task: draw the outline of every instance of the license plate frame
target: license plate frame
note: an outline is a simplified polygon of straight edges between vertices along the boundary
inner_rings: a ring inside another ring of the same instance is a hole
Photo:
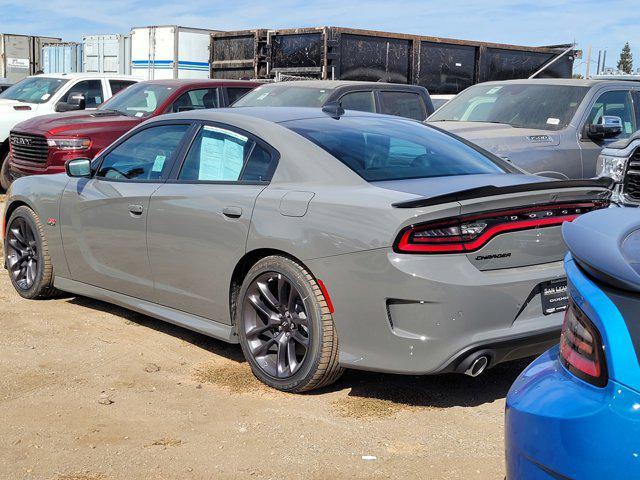
[[[566,310],[569,302],[569,297],[566,278],[562,279],[541,283],[540,285],[540,291],[542,306],[542,311],[544,315],[549,315]]]

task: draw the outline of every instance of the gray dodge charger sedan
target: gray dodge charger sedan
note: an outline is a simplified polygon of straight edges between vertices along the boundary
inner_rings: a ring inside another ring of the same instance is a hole
[[[334,103],[321,109],[293,108],[250,108],[183,112],[144,122],[94,158],[68,161],[65,174],[19,178],[10,188],[4,213],[5,261],[14,288],[26,299],[45,298],[63,291],[111,302],[228,342],[238,342],[258,379],[278,389],[296,392],[322,387],[338,379],[344,367],[410,374],[461,372],[476,375],[496,363],[538,353],[557,340],[567,290],[561,263],[565,249],[559,229],[563,222],[607,204],[609,180],[551,181],[521,173],[504,161],[439,129],[406,119],[344,110]]]

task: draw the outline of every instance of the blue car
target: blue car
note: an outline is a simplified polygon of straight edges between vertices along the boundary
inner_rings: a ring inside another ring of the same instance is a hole
[[[563,225],[563,235],[570,251],[565,258],[565,267],[568,279],[569,306],[566,312],[559,346],[554,347],[536,360],[520,375],[509,391],[506,408],[505,429],[507,479],[640,479],[640,211],[636,209],[609,209],[590,213]]]

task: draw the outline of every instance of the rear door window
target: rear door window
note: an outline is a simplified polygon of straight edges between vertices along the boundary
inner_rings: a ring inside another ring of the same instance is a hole
[[[235,101],[241,98],[253,89],[249,87],[227,87],[226,92],[227,90],[228,105],[232,105]]]
[[[375,105],[374,95],[372,91],[359,91],[355,92],[351,92],[344,95],[340,99],[342,107],[346,110],[352,110],[368,112],[376,112]]]
[[[122,90],[136,83],[137,82],[125,80],[118,80],[112,79],[114,80],[109,80],[109,83],[112,95],[116,94]]]
[[[177,112],[213,108],[217,108],[220,106],[219,101],[219,88],[212,88],[210,89],[201,89],[188,91],[179,97],[172,105],[172,111]]]
[[[121,143],[105,156],[95,177],[109,180],[129,181],[148,180],[154,180],[166,178],[170,170],[181,141],[190,126],[186,124],[178,125],[164,125],[148,128],[138,132]]]
[[[381,113],[403,117],[418,120],[424,120],[426,117],[426,112],[423,100],[419,94],[410,92],[381,90],[379,93],[381,105]]]

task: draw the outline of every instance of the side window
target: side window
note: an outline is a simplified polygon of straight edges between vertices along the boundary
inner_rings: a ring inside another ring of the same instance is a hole
[[[148,128],[137,133],[123,142],[105,156],[95,177],[113,180],[151,180],[165,178],[169,172],[174,154],[190,125],[162,125],[155,127]]]
[[[244,135],[220,127],[205,125],[197,135],[186,157],[180,173],[178,179],[185,181],[236,181],[240,180],[253,181],[268,181],[272,176],[275,164],[273,157],[268,151]]]
[[[416,93],[397,91],[385,91],[383,90],[379,92],[381,104],[381,113],[409,118],[417,120],[424,120],[426,116],[424,104],[420,95]]]
[[[603,116],[617,116],[621,118],[623,127],[622,133],[616,138],[620,139],[627,138],[636,131],[636,120],[631,96],[629,91],[611,91],[601,94],[592,108],[588,117],[587,124],[596,124],[601,123]]]
[[[227,93],[229,105],[233,104],[237,100],[242,97],[250,91],[252,90],[252,88],[246,87],[227,87]]]
[[[99,80],[85,80],[77,83],[71,87],[61,100],[61,102],[67,102],[71,96],[80,94],[84,96],[86,104],[86,108],[94,108],[104,102],[104,96],[102,88],[102,82]]]
[[[109,84],[111,89],[112,96],[124,89],[136,83],[137,82],[122,80],[109,80]]]
[[[219,108],[218,89],[216,88],[211,89],[202,89],[189,91],[180,96],[172,105],[172,111],[175,112],[187,111],[199,109]]]
[[[343,108],[347,110],[354,110],[368,112],[375,112],[375,105],[374,96],[372,91],[360,91],[356,92],[353,92],[343,95],[340,100]]]

